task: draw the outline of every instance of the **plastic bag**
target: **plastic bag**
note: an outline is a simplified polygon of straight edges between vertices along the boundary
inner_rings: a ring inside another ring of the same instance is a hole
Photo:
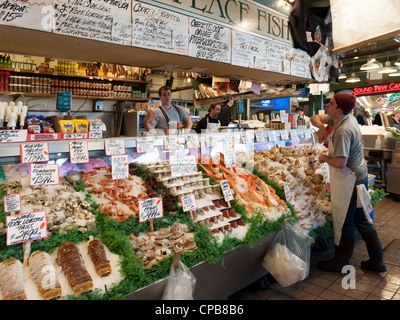
[[[170,271],[170,272],[163,295],[162,300],[193,300],[193,293],[196,283],[196,279],[192,272],[180,261],[176,270],[172,265]]]
[[[364,184],[361,184],[357,185],[357,208],[361,208],[362,207],[366,218],[370,224],[374,224],[374,210],[371,204],[371,196],[369,192],[367,190]]]
[[[282,287],[288,287],[299,281],[304,280],[309,274],[309,270],[311,250],[310,246],[314,241],[314,239],[308,235],[307,231],[297,224],[293,224],[290,220],[286,220],[282,228],[275,237],[263,260],[263,266],[275,279]]]

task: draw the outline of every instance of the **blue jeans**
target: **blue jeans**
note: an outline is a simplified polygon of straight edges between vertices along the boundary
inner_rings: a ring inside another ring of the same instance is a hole
[[[342,229],[342,238],[350,238],[354,237],[354,232],[356,227],[360,234],[363,232],[369,231],[374,229],[372,224],[369,223],[364,213],[363,208],[357,208],[357,184],[364,184],[368,191],[368,178],[366,178],[359,182],[355,185],[347,213]]]

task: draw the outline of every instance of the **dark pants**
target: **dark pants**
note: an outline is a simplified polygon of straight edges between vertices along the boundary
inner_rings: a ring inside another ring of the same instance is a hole
[[[364,213],[363,208],[357,208],[357,184],[364,184],[368,190],[368,178],[366,178],[360,182],[356,182],[351,199],[345,220],[342,229],[342,238],[350,238],[354,237],[355,227],[358,231],[360,233],[367,231],[374,230],[373,225],[369,223]]]

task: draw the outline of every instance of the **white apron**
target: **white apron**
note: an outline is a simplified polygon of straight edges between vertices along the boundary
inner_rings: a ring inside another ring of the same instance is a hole
[[[347,213],[352,195],[356,180],[356,176],[347,166],[342,169],[337,168],[330,165],[329,168],[330,172],[331,194],[331,202],[332,218],[335,244],[338,246],[339,245],[342,233],[342,229]],[[334,150],[332,140],[331,138],[334,132],[334,129],[329,136],[329,154],[332,154]]]
[[[209,121],[209,117],[207,117],[207,124],[206,128],[207,132],[218,132],[218,129],[221,125],[219,120],[218,119],[218,123],[210,123]]]

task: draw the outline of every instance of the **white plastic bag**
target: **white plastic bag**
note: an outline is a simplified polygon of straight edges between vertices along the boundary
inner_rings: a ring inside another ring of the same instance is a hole
[[[170,272],[163,295],[162,300],[193,300],[193,293],[196,283],[196,279],[192,272],[180,261],[176,270],[172,264]]]
[[[299,281],[304,280],[309,274],[309,270],[311,250],[310,245],[315,241],[304,229],[297,224],[293,224],[290,220],[286,220],[282,228],[275,237],[263,260],[263,266],[275,279],[282,287],[288,287]]]
[[[371,204],[371,196],[369,192],[367,190],[364,184],[360,184],[358,185],[357,186],[357,208],[358,208],[362,207],[364,212],[365,216],[370,224],[373,224],[374,222],[373,220],[374,210]]]

